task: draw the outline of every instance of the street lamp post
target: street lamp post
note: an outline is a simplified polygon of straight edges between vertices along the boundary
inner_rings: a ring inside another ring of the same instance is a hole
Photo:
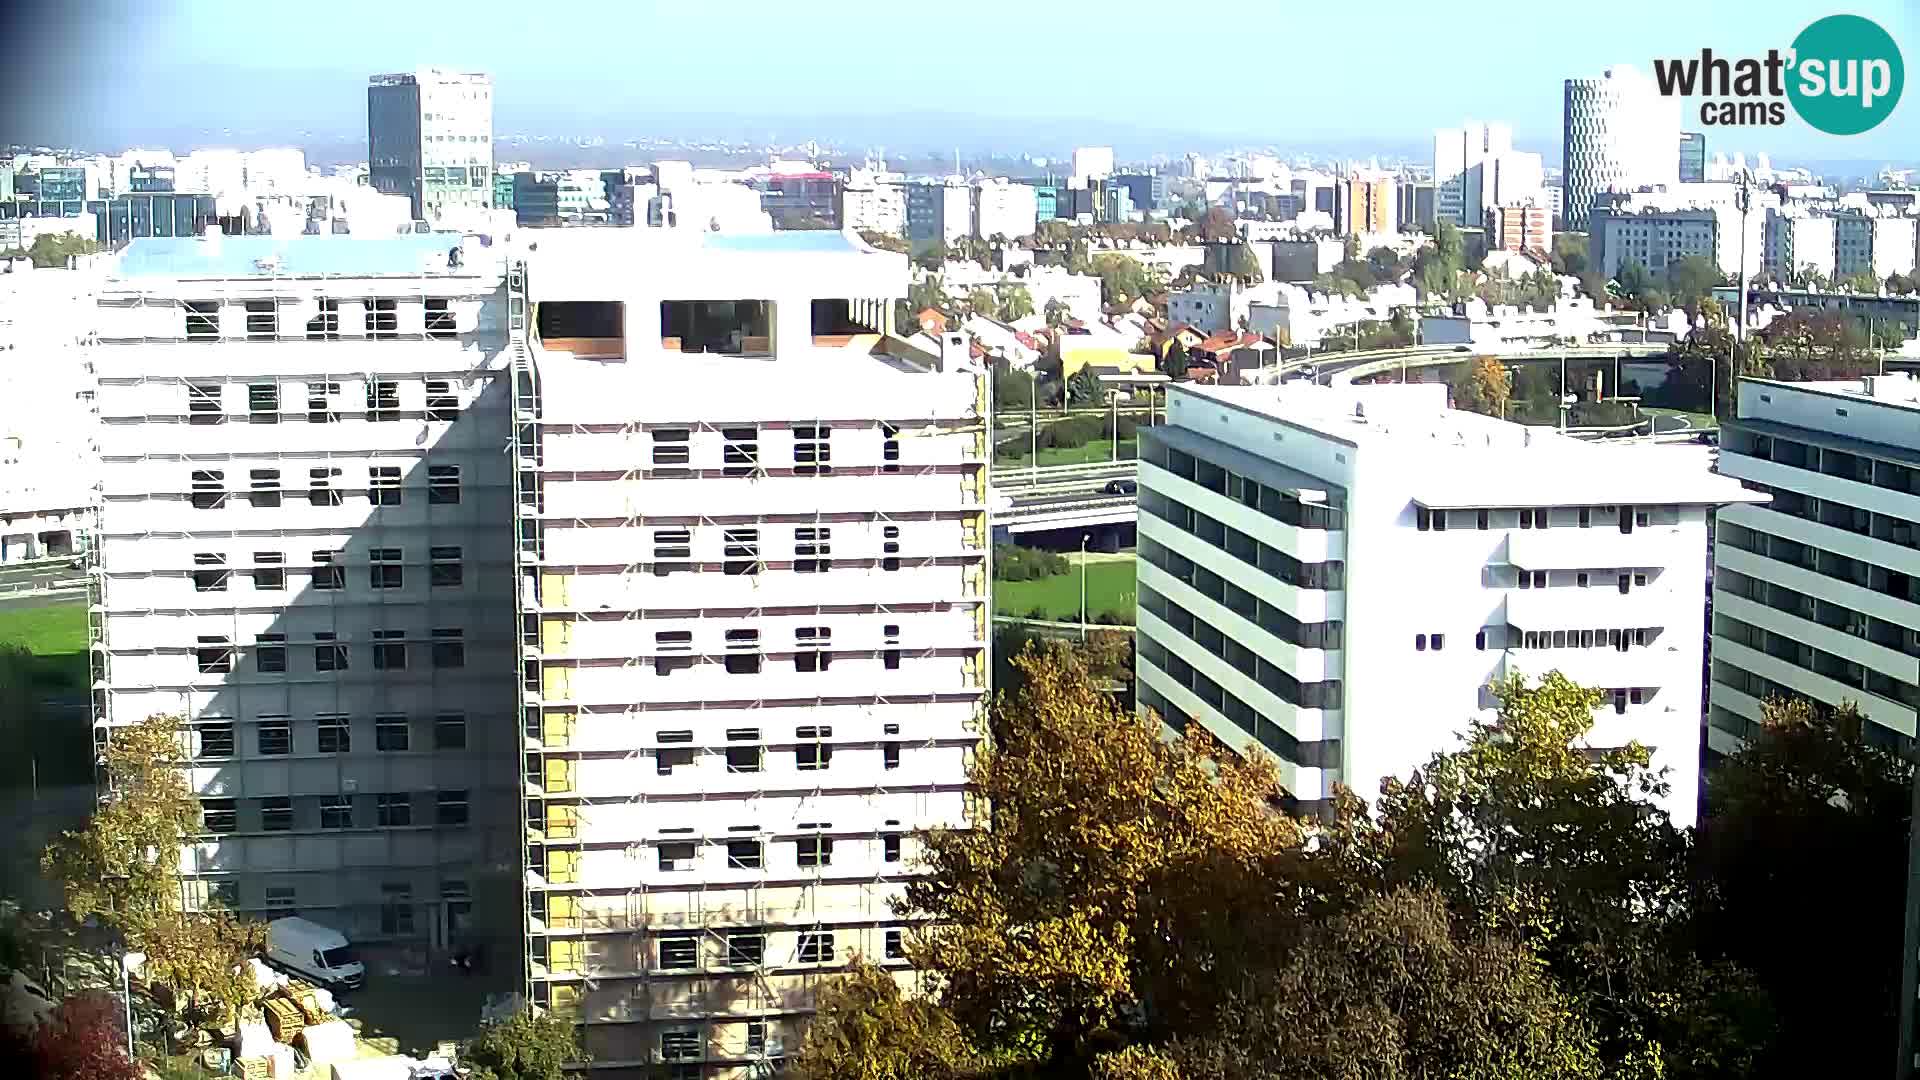
[[[127,1049],[129,1061],[137,1061],[134,1021],[131,1005],[130,982],[130,969],[146,960],[143,953],[131,952],[120,956],[119,963],[124,1003],[127,1040]]]
[[[1084,644],[1087,639],[1087,551],[1090,535],[1083,533],[1080,551],[1080,624],[1081,640]]]
[[[1117,389],[1110,392],[1110,401],[1112,412],[1112,427],[1111,431],[1112,437],[1111,460],[1114,464],[1118,462],[1118,446],[1120,439],[1120,435],[1118,427],[1118,399],[1119,393]]]
[[[1037,483],[1037,373],[1034,367],[1030,365],[1027,370],[1030,380],[1030,417],[1029,421],[1030,443],[1030,476],[1033,483]]]

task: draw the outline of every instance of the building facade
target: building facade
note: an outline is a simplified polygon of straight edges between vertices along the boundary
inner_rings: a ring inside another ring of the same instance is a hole
[[[90,349],[97,310],[98,269],[91,266],[74,269],[20,269],[0,274],[0,398],[9,404],[0,414],[0,565],[70,556],[84,551],[92,541],[95,517],[98,432],[94,412],[95,391]]]
[[[937,244],[951,244],[969,235],[973,224],[971,187],[956,181],[941,183],[918,183],[906,185],[904,190],[905,232],[907,239],[917,248]]]
[[[1681,132],[1679,138],[1677,171],[1679,183],[1700,183],[1706,181],[1706,141],[1704,133],[1694,132]]]
[[[96,347],[101,501],[95,605],[96,738],[160,712],[182,716],[193,732],[187,772],[203,816],[182,860],[190,904],[221,903],[259,918],[300,911],[363,942],[443,947],[479,941],[518,951],[518,833],[510,464],[501,451],[510,436],[502,276],[477,245],[455,256],[445,237],[222,237],[136,240],[116,259],[100,289]]]
[[[1397,203],[1395,195],[1395,181],[1392,176],[1382,173],[1350,176],[1342,179],[1339,186],[1339,211],[1337,228],[1346,235],[1394,233],[1397,229]]]
[[[488,209],[493,204],[493,105],[491,76],[483,73],[460,73],[425,67],[415,72],[372,76],[368,89],[369,182],[378,191],[409,196],[415,220],[435,220],[444,208]]]
[[[1564,218],[1570,230],[1585,231],[1596,194],[1678,182],[1678,106],[1674,99],[1664,98],[1652,80],[1634,68],[1624,65],[1610,68],[1599,78],[1565,80],[1563,107]]]
[[[1166,425],[1141,434],[1137,691],[1141,706],[1177,723],[1192,717],[1234,748],[1272,756],[1288,794],[1303,811],[1324,808],[1337,782],[1365,792],[1385,775],[1405,776],[1453,740],[1469,717],[1492,715],[1489,683],[1508,674],[1536,677],[1553,669],[1606,695],[1588,741],[1598,748],[1640,741],[1674,786],[1661,804],[1683,825],[1695,818],[1702,697],[1706,544],[1711,506],[1760,497],[1708,472],[1674,469],[1661,450],[1604,447],[1448,408],[1446,386],[1326,387],[1294,382],[1280,387],[1174,387]]]
[[[1714,552],[1712,668],[1707,746],[1717,755],[1736,751],[1761,719],[1761,703],[1772,696],[1803,696],[1830,707],[1853,701],[1867,719],[1866,737],[1882,746],[1911,750],[1920,698],[1915,672],[1920,646],[1920,565],[1915,539],[1920,527],[1919,387],[1904,373],[1843,382],[1792,383],[1742,378],[1738,390],[1738,419],[1723,423],[1718,470],[1771,497],[1769,504],[1730,506],[1719,514]]]
[[[1552,213],[1545,205],[1516,205],[1497,207],[1487,213],[1486,224],[1489,247],[1496,250],[1549,254],[1552,249]]]
[[[908,262],[833,233],[724,234],[579,230],[548,235],[509,285],[538,316],[513,330],[526,358],[515,367],[522,720],[525,734],[528,973],[534,1001],[579,1018],[600,1075],[756,1077],[793,1050],[815,988],[857,953],[910,980],[893,908],[915,854],[912,829],[964,824],[965,764],[982,728],[988,675],[987,379],[957,334],[933,357],[886,352],[881,331],[908,283]]]
[[[981,181],[975,185],[975,207],[973,235],[982,239],[990,239],[997,235],[1013,240],[1034,234],[1038,219],[1034,188],[1001,178]]]
[[[778,174],[766,177],[761,192],[761,207],[771,217],[774,229],[839,229],[843,220],[841,182],[828,172]]]

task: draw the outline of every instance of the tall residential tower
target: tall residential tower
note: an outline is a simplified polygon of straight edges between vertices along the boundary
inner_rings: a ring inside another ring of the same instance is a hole
[[[483,73],[460,73],[425,67],[414,72],[371,76],[368,89],[369,182],[377,191],[410,196],[415,219],[433,221],[445,210],[456,208],[489,209],[493,200],[493,105],[491,76]]]
[[[1677,183],[1680,157],[1679,109],[1676,101],[1663,97],[1653,80],[1631,66],[1610,67],[1600,78],[1566,79],[1564,98],[1564,218],[1568,229],[1585,230],[1595,195],[1602,192],[1629,192],[1645,186]]]

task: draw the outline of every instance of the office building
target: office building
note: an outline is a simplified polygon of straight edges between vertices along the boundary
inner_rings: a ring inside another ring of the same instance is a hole
[[[1436,185],[1429,181],[1408,180],[1403,178],[1397,184],[1398,219],[1403,229],[1431,230],[1436,224]],[[1278,219],[1287,220],[1298,216],[1298,207],[1296,203],[1292,214]]]
[[[1881,281],[1893,274],[1909,274],[1915,269],[1917,218],[1901,216],[1871,216],[1857,212],[1843,212],[1833,215],[1834,247],[1834,276],[1843,277],[1864,272]]]
[[[1902,373],[1841,382],[1793,383],[1743,378],[1738,388],[1738,419],[1722,423],[1718,470],[1773,498],[1764,505],[1730,506],[1719,514],[1714,552],[1713,631],[1708,746],[1715,755],[1736,751],[1762,717],[1761,704],[1771,696],[1805,697],[1830,707],[1853,701],[1867,720],[1865,736],[1879,745],[1911,752],[1920,697],[1915,671],[1920,642],[1920,474],[1915,468],[1920,428],[1920,387]]]
[[[774,228],[782,230],[839,229],[843,220],[840,181],[828,172],[812,171],[773,174],[766,177],[759,183],[762,209],[770,216]]]
[[[593,170],[558,171],[517,173],[514,178],[513,205],[517,222],[524,226],[606,224],[611,221],[611,206],[601,174]]]
[[[97,200],[86,204],[96,221],[96,241],[105,246],[117,247],[134,239],[160,237],[165,238],[198,236],[206,226],[217,224],[220,217],[218,201],[212,195],[169,193],[125,194],[109,200]]]
[[[1114,173],[1114,155],[1112,147],[1076,147],[1072,153],[1072,173],[1068,186],[1076,188],[1084,188],[1103,181]]]
[[[1678,180],[1682,183],[1700,183],[1706,181],[1706,145],[1704,132],[1682,132],[1679,137]]]
[[[1031,236],[1035,230],[1038,218],[1034,189],[1028,185],[1010,182],[1004,178],[977,181],[974,187],[975,212],[972,234],[980,239],[991,239],[997,236],[1010,240]]]
[[[1136,213],[1129,187],[1108,181],[1094,191],[1097,198],[1096,217],[1101,222],[1114,224],[1132,221]]]
[[[493,105],[491,76],[483,73],[460,73],[425,67],[415,72],[372,76],[368,89],[369,183],[378,191],[409,196],[416,220],[435,220],[445,208],[487,209],[493,205]]]
[[[1678,183],[1678,102],[1662,96],[1653,80],[1628,65],[1609,68],[1600,78],[1565,80],[1563,161],[1565,197],[1564,214],[1568,229],[1585,231],[1596,194],[1634,190],[1647,186]]]
[[[1339,197],[1337,220],[1337,231],[1350,236],[1389,233],[1397,231],[1395,177],[1382,172],[1358,173],[1341,179],[1338,187]]]
[[[137,238],[112,263],[99,292],[97,370],[101,496],[93,673],[99,737],[160,712],[181,715],[192,729],[189,777],[202,817],[181,864],[191,905],[215,900],[256,918],[295,909],[365,942],[442,946],[478,940],[516,949],[517,919],[486,927],[473,921],[476,908],[512,911],[520,891],[515,656],[513,550],[503,273],[484,248],[442,236]]]
[[[1168,204],[1166,177],[1156,172],[1142,174],[1138,173],[1123,173],[1110,178],[1110,183],[1127,188],[1133,206],[1142,210],[1156,211],[1164,209]]]
[[[1765,215],[1763,267],[1781,284],[1801,283],[1812,273],[1830,281],[1835,275],[1836,242],[1836,215],[1811,212],[1804,207],[1789,206],[1769,208]]]
[[[963,824],[966,762],[982,729],[988,672],[987,388],[960,335],[941,343],[938,357],[898,352],[882,332],[909,279],[906,256],[877,252],[837,232],[729,234],[636,229],[552,232],[512,277],[517,309],[538,311],[536,323],[515,329],[517,524],[526,790],[528,971],[535,1002],[581,1020],[596,1069],[618,1075],[761,1076],[793,1049],[816,987],[857,953],[910,981],[893,907],[916,856],[911,830]]]
[[[1600,192],[1591,202],[1588,226],[1590,260],[1605,276],[1613,277],[1626,262],[1637,262],[1660,277],[1672,263],[1691,255],[1711,259],[1725,275],[1758,274],[1766,248],[1765,236],[1769,210],[1780,205],[1773,193],[1754,191],[1748,213],[1739,210],[1734,185],[1713,183],[1665,188],[1626,194]]]
[[[1488,212],[1486,222],[1488,243],[1491,249],[1547,255],[1552,251],[1552,212],[1543,205],[1528,204],[1496,207]]]
[[[956,178],[944,182],[908,184],[904,189],[905,201],[906,237],[917,249],[938,244],[951,244],[971,233],[973,225],[972,189]]]
[[[1701,721],[1708,519],[1715,505],[1762,498],[1705,468],[1677,468],[1669,448],[1604,446],[1449,408],[1445,385],[1325,387],[1295,382],[1280,387],[1174,386],[1165,425],[1140,434],[1137,692],[1140,704],[1177,723],[1191,716],[1234,748],[1271,756],[1290,797],[1301,810],[1325,809],[1337,783],[1368,792],[1386,775],[1405,777],[1453,739],[1471,717],[1492,715],[1490,682],[1512,673],[1533,678],[1553,669],[1604,694],[1588,744],[1605,748],[1640,741],[1673,786],[1661,803],[1684,826],[1695,818]]]
[[[1434,218],[1467,227],[1477,226],[1489,211],[1499,206],[1538,201],[1543,183],[1543,164],[1540,154],[1515,151],[1509,125],[1469,122],[1462,127],[1435,131],[1433,160]]]

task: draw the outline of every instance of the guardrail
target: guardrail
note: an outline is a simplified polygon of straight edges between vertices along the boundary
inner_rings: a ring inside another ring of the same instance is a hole
[[[1080,500],[1051,502],[1043,504],[1022,506],[1017,504],[997,510],[994,516],[1004,517],[1015,516],[1038,516],[1049,514],[1090,511],[1104,508],[1135,505],[1136,499],[1131,496],[1115,496]]]

